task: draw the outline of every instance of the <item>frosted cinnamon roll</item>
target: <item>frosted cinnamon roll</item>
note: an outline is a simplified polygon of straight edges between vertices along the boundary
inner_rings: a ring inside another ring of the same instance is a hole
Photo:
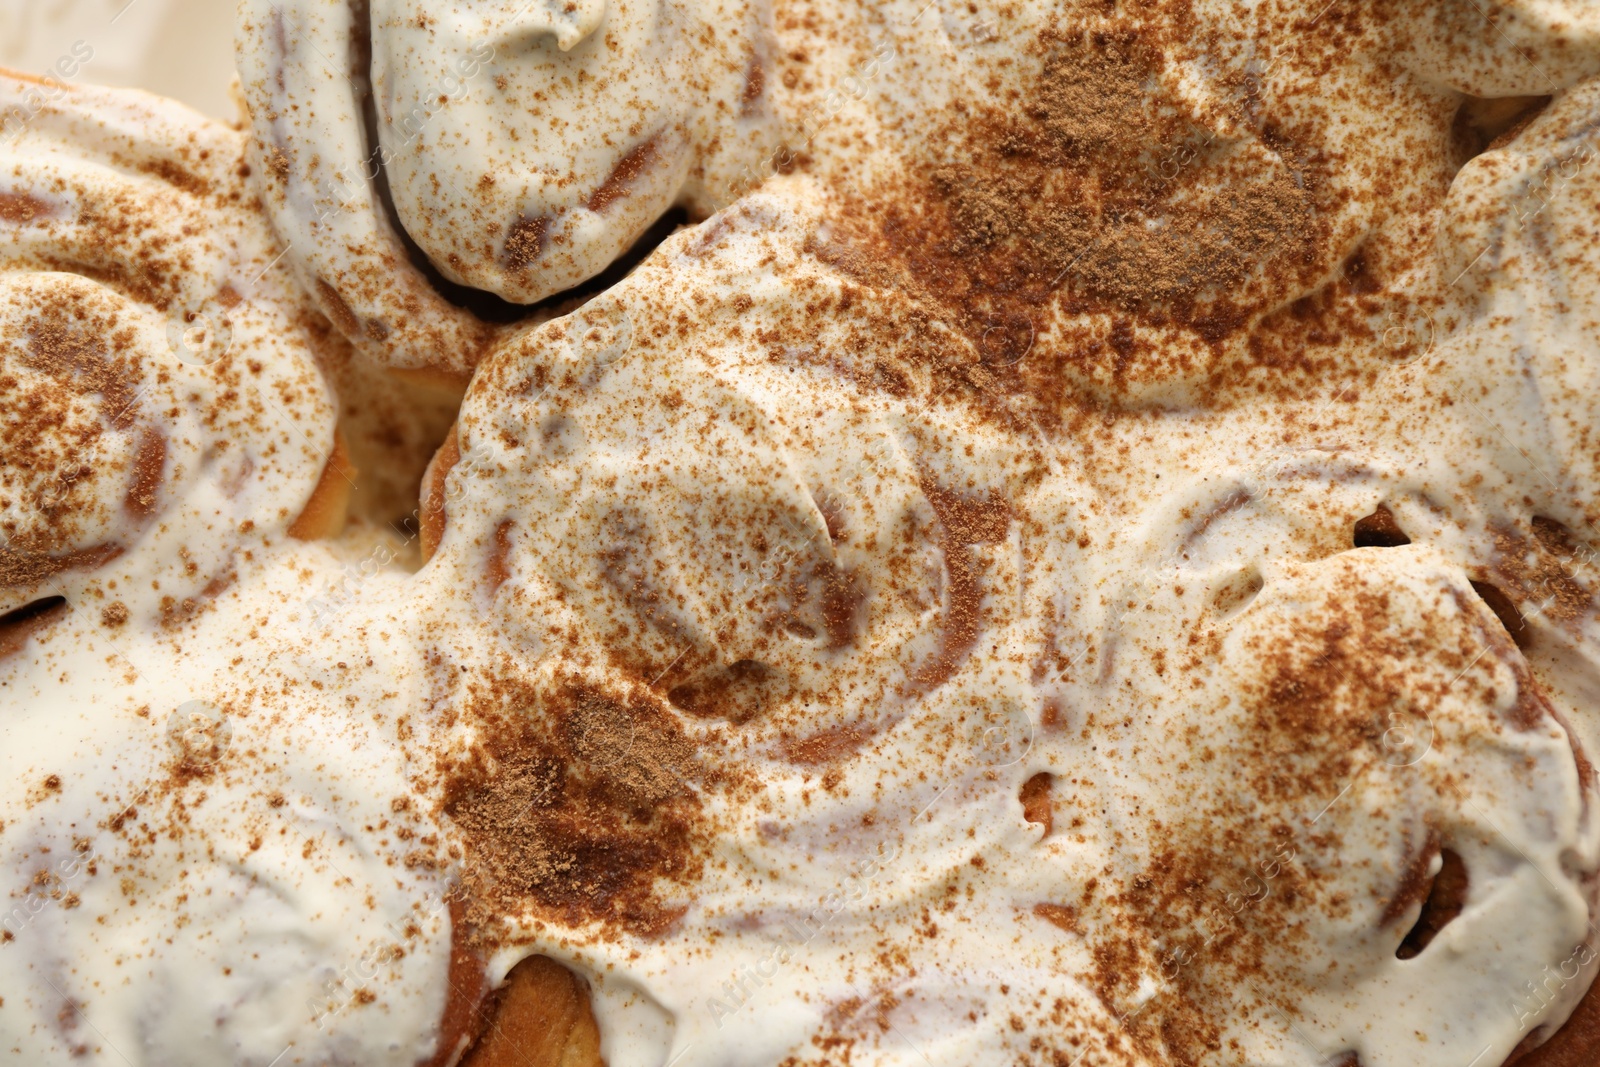
[[[336,409],[322,382],[299,294],[270,272],[274,245],[243,189],[242,139],[230,129],[201,122],[177,106],[136,93],[69,93],[37,114],[7,150],[8,167],[0,183],[0,308],[6,388],[0,396],[6,427],[0,493],[4,603],[7,610],[35,597],[64,596],[74,603],[86,580],[97,588],[77,610],[124,621],[130,608],[108,594],[115,581],[163,589],[151,606],[176,623],[198,609],[233,580],[236,558],[244,543],[285,537],[316,538],[339,530],[354,472],[334,428]],[[19,98],[30,86],[13,76],[4,89]]]
[[[1600,88],[1593,79],[1557,93],[1546,109],[1504,134],[1501,142],[1470,162],[1455,179],[1437,240],[1444,271],[1456,276],[1462,319],[1455,331],[1443,332],[1430,355],[1396,371],[1372,398],[1375,409],[1405,408],[1387,442],[1393,455],[1420,479],[1438,485],[1441,504],[1450,495],[1464,531],[1463,555],[1479,565],[1473,577],[1498,600],[1498,611],[1545,681],[1581,705],[1596,633],[1595,482],[1589,397],[1595,374],[1592,267],[1596,141],[1592,133]],[[1579,714],[1572,724],[1591,751],[1600,743],[1600,724],[1592,714]]]
[[[1000,1015],[944,1015],[964,961],[993,959],[988,929],[966,925],[1009,899],[1000,887],[1026,867],[1028,830],[1016,797],[1038,768],[1029,755],[1042,708],[1015,650],[1035,639],[1021,611],[1022,546],[1077,505],[1017,422],[947,384],[926,360],[937,334],[897,340],[915,310],[891,292],[869,295],[806,248],[817,221],[817,188],[792,180],[723,214],[702,233],[675,236],[621,285],[568,317],[527,332],[482,365],[429,493],[440,502],[438,548],[418,578],[430,589],[460,590],[444,643],[452,706],[461,707],[455,790],[444,805],[461,835],[464,887],[494,902],[497,970],[528,954],[558,955],[588,975],[608,1058],[825,1060],[835,1034],[886,1063],[898,1059],[851,1004],[855,982],[888,991],[898,979],[867,947],[925,924],[924,904],[949,879],[968,888],[948,942],[914,935],[920,989],[939,999],[923,1035],[954,1049],[999,1039]],[[1082,1032],[1107,1018],[1086,992],[1068,988],[1064,1032]],[[1043,988],[1052,968],[1032,955],[1015,970]],[[952,367],[978,362],[959,336],[945,336]],[[733,992],[750,967],[762,976],[758,998]],[[687,305],[701,310],[681,331],[667,328]],[[999,985],[971,997],[999,1004]]]
[[[395,713],[417,652],[392,630],[331,644],[306,600],[339,569],[324,540],[338,533],[353,473],[335,427],[339,408],[317,360],[326,328],[275,261],[279,248],[247,189],[244,137],[145,93],[83,90],[59,94],[3,149],[0,188],[0,681],[6,720],[0,807],[0,1038],[10,1056],[43,1064],[382,1063],[413,1067],[440,1044],[450,941],[447,860],[412,793]],[[0,111],[27,97],[29,83],[0,77]]]
[[[1106,560],[1100,583],[1066,607],[1045,677],[1104,772],[1070,771],[1072,789],[1056,792],[1052,820],[1078,827],[1077,848],[1103,844],[1112,859],[1095,892],[1040,908],[1046,922],[1108,909],[1128,917],[1121,945],[1105,947],[1104,993],[1128,1013],[1130,1036],[1159,1061],[1182,1062],[1221,1042],[1256,1058],[1369,1064],[1519,1059],[1560,1029],[1589,989],[1596,968],[1592,932],[1600,859],[1592,812],[1597,789],[1587,751],[1595,712],[1514,637],[1475,546],[1425,473],[1307,448],[1179,483]],[[1579,1049],[1592,1041],[1590,1024],[1578,1021],[1566,1041]],[[1450,1027],[1414,1030],[1422,1017],[1451,1019]]]
[[[402,367],[471,368],[493,332],[488,324],[437,296],[416,261],[454,284],[527,305],[598,275],[675,203],[702,214],[726,200],[733,160],[751,156],[769,118],[769,20],[764,3],[659,6],[622,0],[584,0],[571,4],[494,4],[443,14],[409,2],[364,5],[249,4],[242,8],[238,54],[270,211],[300,275],[347,337]]]
[[[240,44],[255,143],[123,94],[71,98],[23,134],[0,219],[20,265],[0,283],[7,379],[6,418],[5,533],[36,569],[0,642],[10,745],[0,747],[0,873],[14,903],[0,943],[0,1034],[23,1058],[136,1064],[919,1064],[1477,1064],[1593,1060],[1596,889],[1596,607],[1582,382],[1596,295],[1582,276],[1594,208],[1579,154],[1595,116],[1585,12],[1513,3],[1504,41],[1466,34],[1456,80],[1432,74],[1410,35],[1469,30],[1447,2],[1397,14],[1337,6],[884,4],[637,6],[580,2],[457,14],[394,6],[244,6]],[[511,327],[488,319],[600,270],[668,203],[709,210],[725,194],[737,202],[662,244],[617,284]],[[213,297],[227,306],[228,353],[168,369],[150,353],[162,316]],[[413,568],[360,558],[363,523],[402,508],[419,480]],[[1555,100],[1499,69],[1527,46],[1549,60]],[[351,466],[376,466],[381,488],[352,490],[358,529],[337,536]],[[249,157],[282,244],[252,214],[236,168]],[[1525,212],[1519,191],[1553,169],[1571,181]],[[748,178],[728,167],[773,148]],[[39,318],[64,293],[74,314]]]
[[[1089,844],[1118,857],[1089,897],[1050,902],[1074,910],[1109,909],[1126,924],[1100,948],[1102,994],[1130,1018],[1129,1037],[1153,1056],[1177,1062],[1235,1042],[1247,1058],[1387,1064],[1505,1058],[1566,1021],[1596,971],[1592,929],[1600,857],[1593,766],[1504,630],[1463,573],[1428,548],[1355,549],[1311,564],[1285,561],[1266,568],[1259,594],[1237,614],[1218,613],[1185,573],[1157,590],[1110,642],[1104,692],[1124,692],[1146,715],[1118,722],[1085,694],[1081,728],[1096,740],[1101,773],[1074,768],[1075,799],[1056,804],[1055,819],[1076,821]],[[1528,997],[1523,984],[1566,973],[1547,996]],[[1419,1019],[1447,1019],[1450,1026],[1419,1026]]]
[[[464,661],[484,665],[506,707],[535,706],[533,736],[600,714],[589,756],[602,773],[683,805],[684,860],[653,871],[685,879],[633,920],[573,912],[540,880],[499,900],[502,967],[530,952],[564,952],[593,976],[600,1028],[633,1054],[714,1061],[722,1047],[819,1062],[846,1045],[875,1062],[911,1062],[897,1028],[926,1056],[1087,1047],[1115,1063],[1203,1062],[1216,1045],[1295,1062],[1412,1063],[1524,1054],[1560,1031],[1595,974],[1588,932],[1600,860],[1587,751],[1595,717],[1582,692],[1519,646],[1519,625],[1497,591],[1515,558],[1485,545],[1482,508],[1506,504],[1504,482],[1483,486],[1482,503],[1383,430],[1401,402],[1384,392],[1323,417],[1312,405],[1051,427],[1011,402],[972,340],[927,315],[924,300],[837,253],[838,202],[816,183],[782,178],[693,234],[674,238],[620,287],[569,317],[527,332],[485,364],[425,487],[436,550],[426,580],[471,593],[451,629]],[[1462,1012],[1502,989],[1508,972],[1556,989],[1414,1044],[1414,1020]],[[532,796],[511,744],[499,746],[471,796]],[[504,841],[461,823],[466,872],[504,870]],[[673,716],[691,744],[634,746],[642,723]],[[875,972],[867,944],[900,943],[913,979]],[[571,663],[623,690],[602,698],[561,678]],[[1326,418],[1276,448],[1286,415]],[[560,850],[559,823],[538,822],[526,834]],[[1242,457],[1238,474],[1217,464],[1219,435]],[[921,903],[952,885],[958,902],[930,912]],[[1029,931],[1024,942],[991,921],[1003,913]],[[1484,933],[1518,923],[1514,948]],[[1037,990],[1050,1012],[1017,1007]]]
[[[1533,510],[1581,532],[1600,520],[1589,401],[1600,366],[1592,352],[1597,333],[1592,310],[1600,300],[1593,276],[1599,251],[1593,240],[1594,199],[1600,187],[1600,140],[1592,129],[1600,106],[1600,81],[1592,79],[1557,94],[1548,107],[1463,169],[1453,185],[1438,238],[1440,259],[1458,276],[1468,318],[1458,334],[1447,338],[1437,357],[1417,366],[1413,373],[1423,379],[1430,368],[1443,372],[1437,390],[1469,398],[1487,422],[1500,428],[1491,444],[1500,469],[1537,469]]]
[[[884,6],[839,5],[794,25],[780,66],[787,147],[766,159],[764,172],[800,166],[852,196],[858,207],[835,237],[863,270],[899,277],[981,344],[1012,387],[1048,395],[1071,383],[1110,405],[1210,405],[1369,371],[1373,362],[1415,360],[1454,320],[1453,278],[1434,262],[1432,217],[1459,166],[1548,94],[1574,85],[1598,64],[1593,16],[1583,4],[1503,4],[1489,22],[1469,3],[1423,3],[1399,13],[1355,12],[1313,1],[1246,10],[1228,3],[1161,4],[1110,13],[1099,3],[974,5],[963,11],[908,1]]]
[[[858,270],[900,279],[973,338],[1009,386],[1050,396],[1073,384],[1104,404],[1215,404],[1267,374],[1275,379],[1347,365],[1346,339],[1379,337],[1385,320],[1440,301],[1437,289],[1418,265],[1432,250],[1416,219],[1436,205],[1454,164],[1432,145],[1449,134],[1454,104],[1447,93],[1394,76],[1391,44],[1369,21],[1319,20],[1316,2],[1245,11],[1232,4],[1155,5],[1115,13],[1092,3],[974,6],[968,13],[908,2],[879,10],[844,5],[810,25],[781,76],[798,84],[790,108],[802,118],[806,166],[852,197],[855,207],[833,236]],[[1319,85],[1330,65],[1337,70],[1338,93]]]
[[[894,325],[909,308],[888,291],[863,300],[853,281],[807,251],[807,235],[817,224],[815,186],[796,182],[780,196],[753,196],[697,234],[671,239],[623,285],[499,350],[474,381],[461,420],[424,483],[424,539],[449,559],[440,566],[473,568],[478,586],[517,619],[523,602],[536,646],[562,647],[575,626],[621,675],[650,684],[680,711],[700,720],[748,725],[779,756],[815,763],[830,745],[857,745],[894,722],[893,708],[932,692],[973,664],[993,581],[1015,582],[1006,547],[1022,521],[1014,504],[1051,464],[1030,447],[1027,425],[981,411],[959,391],[930,404],[946,386],[918,344],[895,341]],[[659,339],[684,305],[702,307],[691,333],[670,344]],[[949,359],[977,365],[971,346],[951,335]],[[764,260],[769,282],[744,285],[741,272]],[[852,366],[832,362],[854,339],[866,346]],[[833,310],[824,314],[795,300],[800,290]]]

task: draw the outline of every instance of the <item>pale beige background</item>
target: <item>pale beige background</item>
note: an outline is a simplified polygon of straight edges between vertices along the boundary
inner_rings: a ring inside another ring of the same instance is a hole
[[[36,75],[49,74],[59,58],[70,55],[75,45],[94,52],[71,81],[143,88],[178,99],[207,114],[232,121],[236,114],[227,89],[234,68],[231,35],[236,0],[0,0],[0,65]]]

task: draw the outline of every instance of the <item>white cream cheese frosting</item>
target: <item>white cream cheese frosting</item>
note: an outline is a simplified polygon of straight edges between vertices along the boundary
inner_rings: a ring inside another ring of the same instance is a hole
[[[3,159],[6,359],[4,509],[8,607],[63,598],[0,664],[12,744],[0,835],[15,921],[0,949],[0,1036],[17,1057],[129,1064],[450,1062],[451,942],[479,938],[495,980],[533,953],[561,960],[590,981],[607,1064],[1498,1064],[1561,1026],[1593,979],[1597,871],[1593,457],[1585,411],[1595,312],[1593,15],[1576,5],[1514,4],[1506,40],[1471,34],[1428,51],[1470,14],[1444,2],[1392,20],[1365,10],[1166,5],[1141,17],[1038,6],[576,4],[447,16],[375,4],[365,25],[342,6],[242,5],[240,59],[255,141],[134,94],[78,93],[42,114]],[[442,476],[443,538],[414,576],[364,548],[369,526],[322,545],[289,536],[330,465],[335,422],[370,375],[309,307],[380,366],[475,366]],[[449,280],[522,302],[592,277],[673,201],[705,209],[734,200],[567,316],[497,327],[437,295],[400,232]],[[593,210],[594,192],[659,128],[661,152],[614,210]],[[385,167],[335,198],[326,181],[374,135]],[[536,259],[508,270],[505,227],[549,216]],[[25,399],[52,377],[74,383],[45,423]],[[53,334],[39,315],[70,298],[79,311]],[[470,76],[455,65],[482,38],[496,43]],[[1554,95],[1501,109],[1463,96]],[[1530,55],[1549,84],[1503,74]],[[375,135],[359,118],[370,69]]]
[[[751,155],[752,144],[772,123],[763,44],[771,36],[761,4],[737,2],[650,5],[588,0],[580,4],[493,5],[443,14],[420,2],[374,4],[372,16],[373,81],[381,146],[396,210],[407,232],[449,279],[524,305],[587,280],[620,255],[674,202],[700,206],[726,195],[728,160]],[[482,58],[482,66],[458,98],[438,107],[439,95],[462,77],[456,65],[462,55]]]
[[[653,5],[589,0],[563,5],[540,2],[439,12],[419,4],[241,4],[238,52],[243,90],[261,149],[268,206],[291,261],[345,336],[399,366],[468,369],[484,352],[494,330],[471,312],[442,301],[408,257],[407,240],[443,278],[519,305],[531,304],[595,277],[676,203],[703,214],[729,199],[737,161],[754,159],[774,122],[767,69],[771,34],[764,5],[731,0]]]
[[[805,253],[816,192],[786,180],[723,215],[713,232],[678,237],[604,299],[505,348],[481,369],[463,411],[446,536],[423,579],[465,589],[488,624],[460,622],[463,660],[503,660],[537,707],[561,708],[564,672],[677,710],[696,753],[687,763],[627,748],[603,766],[667,767],[703,809],[706,861],[686,895],[663,893],[669,928],[630,937],[552,920],[556,901],[536,887],[524,916],[501,904],[523,948],[568,959],[595,978],[609,1063],[831,1061],[842,1047],[868,1062],[1005,1061],[1050,1049],[1109,1062],[1439,1062],[1508,1055],[1535,1027],[1565,1018],[1594,970],[1588,943],[1600,844],[1593,818],[1594,775],[1566,723],[1587,708],[1555,709],[1463,568],[1465,534],[1426,503],[1429,490],[1382,463],[1310,447],[1188,474],[1195,427],[1143,425],[1167,443],[1149,469],[1169,484],[1133,528],[1105,533],[1105,517],[1132,506],[963,390],[943,396],[902,329],[915,313],[892,292],[860,292]],[[1430,946],[1398,959],[1447,852],[1470,873],[1468,904]],[[1352,548],[1352,526],[1387,500],[1402,525],[1444,545]],[[1020,797],[1037,774],[1052,775],[1052,829],[1025,821]],[[1534,1001],[1520,987],[1581,953],[1560,997]],[[495,846],[466,835],[466,886]],[[700,309],[689,334],[663,328],[683,305]],[[754,262],[783,285],[742,286]],[[1272,419],[1231,413],[1235,432]],[[848,338],[879,337],[865,356]],[[736,783],[707,784],[707,766]]]
[[[4,609],[42,610],[46,625],[0,659],[6,718],[0,990],[0,1047],[18,1063],[415,1063],[438,1034],[450,937],[441,881],[398,743],[417,653],[397,629],[339,629],[347,651],[326,658],[328,627],[313,625],[305,605],[308,576],[334,574],[337,560],[289,534],[329,461],[338,407],[316,359],[318,334],[299,291],[271,267],[278,247],[246,188],[243,137],[178,106],[140,93],[77,90],[42,110],[8,151],[0,184],[4,461],[0,482]],[[4,95],[20,99],[28,85],[8,76]]]

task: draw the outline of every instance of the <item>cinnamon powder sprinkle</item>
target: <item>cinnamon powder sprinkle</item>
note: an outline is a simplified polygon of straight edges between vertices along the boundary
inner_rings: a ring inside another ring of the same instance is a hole
[[[611,930],[642,936],[660,935],[681,914],[682,906],[670,902],[671,886],[684,886],[698,876],[709,840],[699,791],[721,781],[703,770],[676,719],[650,696],[604,694],[572,680],[553,693],[538,693],[516,684],[500,683],[481,715],[485,739],[447,778],[445,812],[459,829],[466,848],[462,882],[472,926],[488,931],[505,915],[530,914],[571,926],[598,923]]]
[[[948,154],[863,190],[846,193],[834,230],[811,250],[820,258],[869,286],[905,291],[979,345],[984,363],[979,373],[966,375],[976,391],[1060,390],[1060,378],[1043,360],[1107,366],[1115,378],[1168,372],[1167,363],[1183,358],[1141,339],[1140,329],[1181,329],[1204,348],[1261,328],[1265,314],[1331,266],[1323,217],[1338,205],[1321,201],[1323,161],[1280,130],[1219,134],[1219,116],[1189,114],[1162,86],[1163,39],[1147,29],[1045,37],[1040,72],[1023,108],[974,103],[929,150]],[[1256,358],[1305,359],[1305,345],[1294,337],[1333,335],[1326,314],[1359,331],[1362,319],[1346,306],[1315,307],[1272,328],[1289,335],[1258,346]],[[1110,328],[1101,341],[1046,353],[1034,348],[1035,331],[1058,311],[1069,317],[1104,316]],[[1250,91],[1232,105],[1233,129],[1252,131]],[[1180,167],[1162,165],[1176,154],[1189,161]]]
[[[633,183],[648,169],[655,164],[657,157],[657,136],[652,136],[625,154],[605,180],[591,194],[586,205],[591,212],[602,213],[613,203],[625,196]]]
[[[50,205],[43,201],[28,194],[9,192],[0,192],[0,221],[16,224],[28,224],[41,217],[48,217],[52,212]]]

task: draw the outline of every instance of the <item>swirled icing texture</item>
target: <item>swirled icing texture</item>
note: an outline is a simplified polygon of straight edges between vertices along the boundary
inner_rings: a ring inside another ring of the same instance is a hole
[[[422,3],[380,3],[359,9],[317,4],[250,3],[242,6],[238,52],[243,85],[259,143],[270,212],[289,245],[287,254],[345,335],[396,365],[471,368],[496,332],[473,313],[442,301],[408,257],[406,241],[446,280],[519,304],[530,304],[591,279],[629,247],[668,208],[680,203],[702,215],[728,199],[738,163],[756,158],[773,123],[767,70],[770,30],[764,4],[744,2],[641,4],[589,0],[565,5],[541,1],[520,5],[480,5],[442,13]]]
[[[1272,10],[1173,4],[1138,18],[1073,7],[777,5],[769,75],[788,151],[763,189],[662,246],[633,276],[564,319],[488,336],[456,311],[393,316],[420,283],[378,208],[298,231],[296,176],[348,151],[360,94],[329,80],[345,118],[254,100],[259,159],[296,142],[265,194],[304,274],[340,331],[382,347],[390,337],[488,355],[462,409],[437,555],[414,579],[378,575],[326,626],[290,590],[337,566],[323,549],[253,546],[247,598],[185,623],[182,663],[206,666],[206,702],[236,708],[227,757],[183,790],[279,789],[340,843],[297,926],[337,972],[389,944],[369,924],[429,900],[430,862],[382,824],[414,809],[475,907],[497,976],[534,951],[567,961],[592,981],[608,1063],[1496,1063],[1561,1023],[1593,977],[1596,829],[1592,468],[1582,398],[1593,355],[1593,16],[1573,5],[1515,4],[1507,41],[1473,30],[1447,64],[1401,43],[1468,27],[1463,6],[1435,4],[1417,21],[1317,3]],[[445,985],[437,908],[396,965],[332,1013],[219,1009],[235,1058],[409,1062],[432,1056]],[[312,85],[313,51],[351,55],[342,11],[248,8],[244,40],[280,39],[250,85]],[[543,19],[540,71],[577,70],[595,9],[582,3]],[[54,628],[7,669],[41,693],[87,636]],[[73,498],[86,544],[123,522],[110,468]],[[78,1040],[18,970],[31,1039],[47,1054]],[[1462,91],[1556,96],[1520,133]],[[267,681],[216,680],[211,669],[248,626],[267,648],[240,661]],[[1162,155],[1085,119],[1091,105],[1191,151]],[[65,1019],[163,1018],[87,991]],[[48,910],[53,947],[94,934],[80,906]],[[337,273],[367,254],[394,256],[393,289]],[[363,884],[384,887],[367,910],[330,911]],[[198,836],[237,849],[245,815]],[[1549,80],[1493,82],[1520,56]],[[73,662],[72,692],[111,691]],[[401,60],[412,25],[380,21]],[[21,823],[59,834],[65,812]],[[107,964],[76,947],[85,979]],[[183,1062],[174,1038],[149,1062]],[[1184,258],[1205,237],[1225,253]]]
[[[563,675],[573,671],[677,712],[695,755],[630,744],[632,729],[612,732],[603,773],[672,772],[666,795],[694,798],[689,884],[659,890],[660,926],[580,922],[536,878],[522,905],[495,897],[509,927],[501,968],[530,950],[562,956],[593,975],[610,1062],[827,1062],[843,1047],[869,1062],[994,1061],[1089,1048],[1109,1063],[1213,1062],[1218,1047],[1269,1062],[1450,1063],[1485,1049],[1504,1058],[1533,1028],[1566,1018],[1594,969],[1588,941],[1600,855],[1593,772],[1583,752],[1594,712],[1545,686],[1478,590],[1485,517],[1438,502],[1443,485],[1407,474],[1403,445],[1368,431],[1384,410],[1351,403],[1333,420],[1344,441],[1312,437],[1262,454],[1246,443],[1301,405],[1140,423],[1149,483],[1101,486],[1041,442],[998,390],[972,385],[978,348],[955,333],[915,333],[927,309],[895,289],[864,288],[816,256],[817,188],[788,178],[730,210],[701,235],[681,235],[603,299],[502,349],[480,371],[463,410],[445,534],[429,580],[473,591],[456,654],[534,707],[533,734],[564,729]],[[1430,884],[1459,862],[1472,886],[1466,907],[1429,940]],[[1352,548],[1352,528],[1381,505],[1417,544]],[[495,839],[467,826],[464,883],[499,873]],[[1566,965],[1559,995],[1518,1006],[1523,984]],[[1042,774],[1050,785],[1047,821],[1024,804]],[[1239,445],[1231,459],[1206,446],[1224,426]],[[668,328],[683,306],[699,309],[692,327]],[[512,749],[489,744],[507,783]]]
[[[50,100],[7,147],[0,183],[0,420],[0,610],[31,612],[36,629],[7,622],[0,674],[6,733],[0,860],[5,905],[0,934],[0,1042],[8,1058],[35,1062],[270,1063],[292,1046],[306,1061],[413,1064],[436,1037],[443,1008],[449,927],[425,844],[415,839],[407,769],[394,741],[415,652],[398,633],[371,631],[331,658],[315,631],[285,626],[285,613],[304,604],[303,574],[337,570],[326,549],[290,536],[329,463],[338,408],[318,357],[328,334],[283,272],[270,270],[277,246],[245,186],[244,138],[177,105],[138,93],[80,90]],[[30,85],[7,75],[0,91],[6,109],[29,100]],[[374,1011],[346,1013],[370,994]]]

